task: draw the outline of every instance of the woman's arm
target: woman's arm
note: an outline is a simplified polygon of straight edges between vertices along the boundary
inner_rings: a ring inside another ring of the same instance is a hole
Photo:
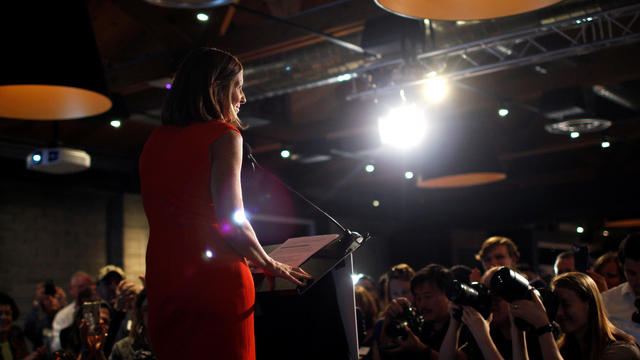
[[[440,347],[439,352],[439,359],[444,360],[452,360],[456,358],[456,353],[457,353],[460,330],[460,322],[453,316],[453,312],[455,308],[459,307],[451,302],[449,304],[450,319],[449,322],[449,326]]]
[[[463,312],[462,319],[463,323],[467,325],[482,353],[484,359],[491,360],[504,360],[495,345],[490,336],[489,324],[491,319],[485,320],[480,313],[479,313],[473,308],[469,306],[463,306]]]
[[[529,360],[526,341],[525,336],[525,332],[520,330],[515,324],[513,315],[509,308],[510,330],[511,339],[512,347],[512,358],[515,360]]]
[[[549,324],[547,313],[542,302],[535,292],[532,292],[532,296],[533,300],[522,300],[514,301],[511,305],[510,311],[513,316],[521,318],[531,324],[535,329],[539,329]],[[551,331],[549,331],[538,335],[538,339],[544,360],[563,360]]]
[[[234,213],[239,212],[244,213],[240,176],[242,161],[242,137],[235,131],[228,131],[217,139],[211,146],[211,173],[210,188],[215,207],[216,217],[222,229],[227,228],[231,230],[223,234],[226,241],[237,253],[265,270],[268,274],[284,278],[298,285],[302,285],[301,279],[311,278],[311,276],[298,267],[293,267],[273,260],[262,248],[250,223],[246,220],[238,222],[234,221]]]

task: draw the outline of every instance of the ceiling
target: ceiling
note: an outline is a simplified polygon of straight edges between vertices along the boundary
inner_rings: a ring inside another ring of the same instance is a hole
[[[252,126],[243,134],[261,165],[328,210],[345,217],[466,226],[498,226],[502,224],[547,223],[566,220],[599,223],[608,219],[633,216],[638,198],[640,139],[640,43],[640,6],[634,1],[564,1],[551,7],[521,15],[482,21],[414,21],[392,15],[369,0],[260,1],[241,0],[234,5],[202,9],[181,9],[160,7],[140,0],[88,0],[89,12],[114,108],[106,114],[84,119],[53,122],[0,119],[0,162],[16,180],[96,186],[125,191],[139,191],[135,161],[148,135],[158,124],[166,85],[186,51],[197,46],[215,46],[237,55],[245,66],[245,91],[248,101],[238,115]],[[470,139],[496,151],[508,178],[502,182],[475,187],[437,190],[418,188],[403,176],[404,171],[438,165],[441,150],[451,146],[475,152],[452,139]],[[403,154],[380,147],[375,120],[398,100],[400,90],[423,107],[432,126],[423,147]],[[93,158],[92,169],[80,174],[56,176],[24,170],[24,157],[35,148],[50,145],[55,136],[60,145],[87,150]],[[575,139],[543,130],[560,110],[581,109],[580,117],[601,117],[613,123],[606,132],[586,133]],[[418,95],[426,73],[433,71],[450,79],[448,97],[438,104],[426,103]],[[298,160],[280,158],[282,147],[290,148]],[[503,105],[511,110],[507,117],[497,116],[497,109]],[[197,12],[208,13],[209,22],[196,21]],[[376,163],[376,172],[368,173],[363,170],[366,163]],[[118,129],[108,123],[116,117],[124,122]],[[605,134],[612,146],[604,150],[600,145]],[[275,203],[267,211],[283,212]],[[381,202],[379,207],[371,206],[373,199]]]

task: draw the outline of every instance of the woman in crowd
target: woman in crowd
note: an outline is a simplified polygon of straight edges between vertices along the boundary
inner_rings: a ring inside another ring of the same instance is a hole
[[[515,301],[510,305],[513,316],[522,318],[535,327],[543,354],[545,360],[559,359],[568,360],[640,360],[640,349],[633,338],[612,325],[608,319],[596,284],[589,275],[576,272],[569,272],[556,277],[551,284],[553,293],[557,296],[559,303],[556,319],[563,333],[556,345],[551,332],[551,326],[548,322],[545,309],[540,299],[535,295],[532,300],[521,300]]]
[[[594,272],[599,274],[603,276],[607,284],[607,288],[610,289],[626,281],[623,270],[622,265],[619,260],[617,252],[608,252],[598,258],[595,262],[593,266]]]
[[[41,347],[36,351],[30,354],[28,352],[24,334],[21,328],[14,324],[19,315],[19,310],[15,302],[12,297],[5,293],[0,293],[0,360],[31,360],[45,357],[45,348]]]
[[[181,64],[165,102],[161,116],[163,125],[154,130],[144,146],[139,163],[142,201],[149,223],[150,233],[146,257],[146,283],[149,311],[149,334],[157,357],[161,359],[192,359],[215,358],[233,360],[250,360],[255,358],[253,315],[255,297],[253,280],[247,261],[264,270],[267,276],[283,277],[298,285],[310,276],[301,269],[275,261],[262,248],[251,225],[245,218],[240,179],[243,144],[238,128],[243,128],[237,114],[246,100],[242,90],[243,80],[242,66],[238,59],[223,50],[200,48],[189,53]]]

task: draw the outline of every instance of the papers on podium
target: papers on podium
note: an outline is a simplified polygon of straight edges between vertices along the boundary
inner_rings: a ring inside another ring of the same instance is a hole
[[[315,253],[340,236],[337,234],[329,234],[327,235],[322,235],[310,236],[291,238],[287,240],[268,254],[275,260],[295,267],[296,267],[301,265]],[[262,269],[253,269],[252,272],[257,273],[262,272]]]

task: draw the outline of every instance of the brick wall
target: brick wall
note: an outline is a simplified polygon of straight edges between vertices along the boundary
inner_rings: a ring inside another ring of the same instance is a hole
[[[16,301],[23,315],[17,322],[21,324],[30,308],[34,295],[35,287],[38,282],[50,279],[67,291],[71,275],[77,270],[84,270],[95,276],[99,268],[105,264],[106,258],[105,224],[107,204],[113,193],[86,188],[75,188],[43,183],[34,184],[2,181],[0,185],[0,290],[9,293]]]

